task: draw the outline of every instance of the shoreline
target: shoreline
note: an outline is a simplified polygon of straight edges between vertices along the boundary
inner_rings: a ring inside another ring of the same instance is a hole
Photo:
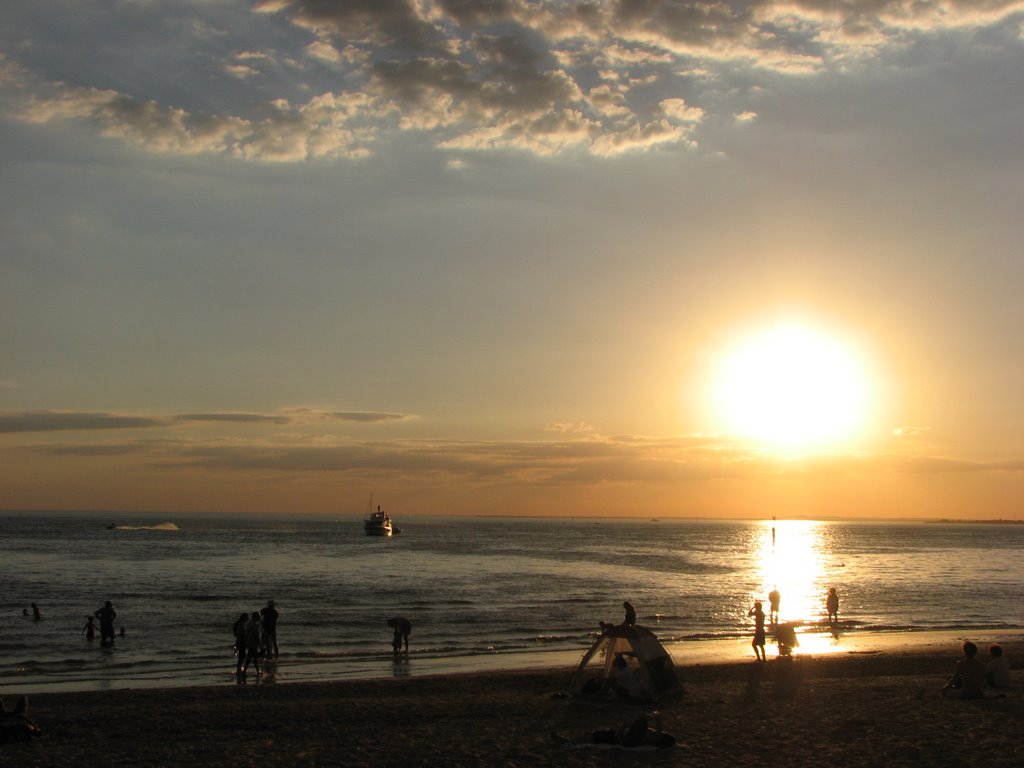
[[[336,682],[423,678],[459,674],[522,672],[555,669],[573,670],[587,649],[535,650],[463,656],[393,656],[389,654],[359,659],[329,659],[271,663],[268,674],[256,681],[254,674],[248,681],[265,687]],[[794,650],[795,657],[814,658],[855,654],[881,654],[897,652],[946,652],[954,659],[963,640],[972,639],[983,650],[994,641],[1004,645],[1024,644],[1024,630],[1013,629],[838,632],[835,636],[826,631],[805,631],[797,635],[801,645]],[[43,679],[27,674],[23,677],[0,680],[0,695],[7,696],[136,690],[160,691],[187,688],[216,688],[236,685],[233,660],[227,656],[223,663],[211,668],[185,671],[178,677],[140,675],[133,678]],[[736,664],[754,660],[749,638],[712,638],[664,643],[677,666]],[[768,658],[775,657],[776,649],[769,633]]]
[[[569,690],[573,665],[452,672],[419,676],[264,685],[195,686],[153,690],[118,690],[39,694],[30,697],[30,716],[43,730],[42,739],[0,746],[21,766],[193,765],[328,766],[602,766],[628,759],[667,759],[673,764],[756,766],[783,760],[792,765],[820,764],[862,766],[925,764],[1007,766],[1024,763],[1024,691],[1021,687],[1024,637],[1018,632],[1003,642],[1018,687],[984,700],[964,701],[943,698],[939,691],[959,653],[958,638],[940,632],[925,638],[876,638],[844,648],[847,652],[799,655],[756,664],[751,656],[724,661],[674,654],[685,694],[657,703],[661,728],[675,737],[677,745],[662,755],[567,745],[552,739],[552,732],[568,738],[629,722],[654,706],[623,701],[614,696],[578,697]],[[975,637],[984,657],[995,634]]]

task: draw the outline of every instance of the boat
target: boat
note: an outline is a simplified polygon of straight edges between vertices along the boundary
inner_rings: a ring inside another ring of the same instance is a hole
[[[394,531],[391,519],[389,514],[381,510],[379,504],[376,511],[371,513],[369,517],[364,522],[364,529],[366,534],[372,536],[391,536]]]

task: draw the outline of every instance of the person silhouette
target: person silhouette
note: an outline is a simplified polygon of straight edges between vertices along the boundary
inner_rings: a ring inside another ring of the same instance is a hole
[[[404,650],[408,654],[409,646],[409,638],[412,626],[410,621],[403,617],[394,617],[387,620],[387,625],[394,629],[392,644],[394,653],[397,654],[401,651],[404,643]]]
[[[826,607],[829,624],[834,624],[838,623],[839,598],[835,587],[830,587],[828,593],[826,600]]]
[[[33,621],[40,621],[42,617],[41,618],[41,613],[39,608],[35,602],[30,604],[32,611]]]
[[[754,605],[748,612],[748,616],[753,616],[755,619],[755,630],[753,639],[751,644],[755,652],[755,656],[759,662],[766,661],[765,646],[766,637],[765,628],[765,616],[761,601],[755,601]]]
[[[91,642],[95,639],[95,635],[96,627],[94,622],[95,616],[87,616],[87,621],[81,632],[86,636],[87,640]]]
[[[779,607],[781,599],[780,593],[776,586],[768,595],[770,607],[769,619],[771,624],[774,625],[778,623],[779,617]]]
[[[628,601],[623,601],[623,608],[625,612],[624,625],[629,626],[634,626],[636,622],[636,611],[632,604]]]
[[[100,620],[100,627],[101,643],[105,646],[113,646],[115,637],[114,620],[117,614],[110,601],[106,601],[103,607],[94,612],[94,616]]]
[[[242,612],[234,624],[232,629],[235,640],[234,645],[236,656],[236,676],[240,679],[243,673],[243,667],[246,657],[246,633],[245,629],[249,619],[249,614],[246,612]]]
[[[262,623],[264,652],[266,657],[276,659],[278,655],[277,630],[279,614],[275,607],[275,600],[268,600],[267,604],[260,612],[261,621]]]
[[[261,674],[259,659],[262,647],[262,630],[259,612],[252,612],[250,618],[244,625],[245,647],[245,659],[241,669],[243,676],[251,663],[256,667],[257,676]]]
[[[955,664],[953,673],[947,681],[942,690],[942,695],[950,698],[973,699],[985,697],[984,688],[986,683],[985,666],[976,658],[977,652],[977,645],[970,641],[965,641],[962,646],[963,657]]]

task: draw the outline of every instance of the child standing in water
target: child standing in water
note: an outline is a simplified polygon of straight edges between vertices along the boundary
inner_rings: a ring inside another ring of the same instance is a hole
[[[94,616],[87,616],[87,622],[82,631],[88,641],[93,641],[95,638],[95,633],[96,627],[94,623]]]

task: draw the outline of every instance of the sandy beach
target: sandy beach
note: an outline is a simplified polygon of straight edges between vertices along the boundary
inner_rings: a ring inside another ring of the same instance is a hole
[[[886,649],[815,655],[807,653],[767,662],[689,663],[676,657],[686,694],[653,706],[625,702],[612,697],[584,698],[573,695],[570,668],[513,670],[335,682],[37,694],[30,698],[30,714],[45,733],[38,741],[0,745],[0,764],[27,766],[195,765],[326,766],[503,766],[632,764],[753,766],[766,764],[867,766],[890,765],[1024,765],[1024,694],[1018,689],[980,701],[946,700],[938,692],[958,655],[958,645],[910,644],[905,640]],[[569,737],[625,723],[656,708],[664,730],[676,736],[677,746],[661,752],[567,746],[554,740],[552,731]],[[1019,684],[1024,641],[1002,642]],[[8,706],[16,692],[5,689]]]

